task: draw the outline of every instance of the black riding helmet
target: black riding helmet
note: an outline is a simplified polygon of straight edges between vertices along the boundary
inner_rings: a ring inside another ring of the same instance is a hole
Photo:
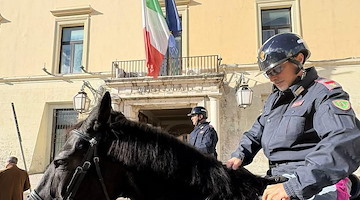
[[[191,111],[191,113],[187,114],[187,116],[191,116],[199,114],[201,114],[205,117],[203,118],[207,118],[207,111],[204,107],[200,106],[198,106],[194,107]]]
[[[258,55],[258,63],[260,71],[264,71],[265,72],[275,67],[288,60],[293,61],[290,59],[298,55],[298,53],[304,53],[304,60],[302,64],[310,57],[310,52],[306,44],[301,37],[296,34],[292,33],[282,33],[273,36],[267,40],[259,50]]]

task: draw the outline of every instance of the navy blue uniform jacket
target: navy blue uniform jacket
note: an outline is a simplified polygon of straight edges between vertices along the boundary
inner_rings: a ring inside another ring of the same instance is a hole
[[[213,127],[213,126],[208,123],[210,122],[204,122],[195,126],[193,131],[190,134],[190,138],[189,143],[199,150],[200,151],[205,154],[209,154],[214,156],[217,157],[216,149],[216,145],[218,141],[218,138],[217,133]]]
[[[243,160],[244,165],[249,164],[258,151],[262,148],[269,161],[280,164],[274,166],[271,170],[272,175],[292,174],[296,176],[283,184],[288,195],[301,199],[308,198],[318,193],[323,187],[331,185],[346,177],[357,169],[360,163],[360,123],[351,107],[348,94],[334,81],[318,77],[316,70],[312,67],[306,70],[307,74],[303,80],[299,81],[283,92],[275,88],[266,101],[263,112],[258,118],[250,130],[244,133],[238,148],[232,155]]]

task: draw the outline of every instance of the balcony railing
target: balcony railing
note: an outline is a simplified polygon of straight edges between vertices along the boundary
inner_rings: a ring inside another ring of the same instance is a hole
[[[166,58],[164,59],[161,67],[159,76],[185,76],[219,73],[219,67],[221,63],[221,57],[217,55],[208,55],[206,56],[180,57],[181,58]],[[112,78],[141,77],[147,76],[147,68],[145,60],[130,60],[128,61],[116,61],[112,62]]]

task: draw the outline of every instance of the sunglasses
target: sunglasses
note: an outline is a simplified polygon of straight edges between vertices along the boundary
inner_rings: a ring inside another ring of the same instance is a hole
[[[264,75],[267,79],[268,78],[271,76],[274,76],[279,74],[283,71],[284,67],[284,65],[282,64],[280,65],[279,65],[265,72]]]

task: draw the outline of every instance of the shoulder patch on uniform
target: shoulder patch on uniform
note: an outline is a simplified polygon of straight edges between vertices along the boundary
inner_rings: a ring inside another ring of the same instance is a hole
[[[316,80],[315,81],[323,85],[327,88],[329,89],[327,90],[332,90],[332,89],[341,87],[342,86],[335,81],[329,79],[323,78],[324,79]]]
[[[332,102],[334,106],[342,110],[349,110],[351,107],[351,105],[349,101],[344,99],[336,99],[338,100],[333,100]]]

